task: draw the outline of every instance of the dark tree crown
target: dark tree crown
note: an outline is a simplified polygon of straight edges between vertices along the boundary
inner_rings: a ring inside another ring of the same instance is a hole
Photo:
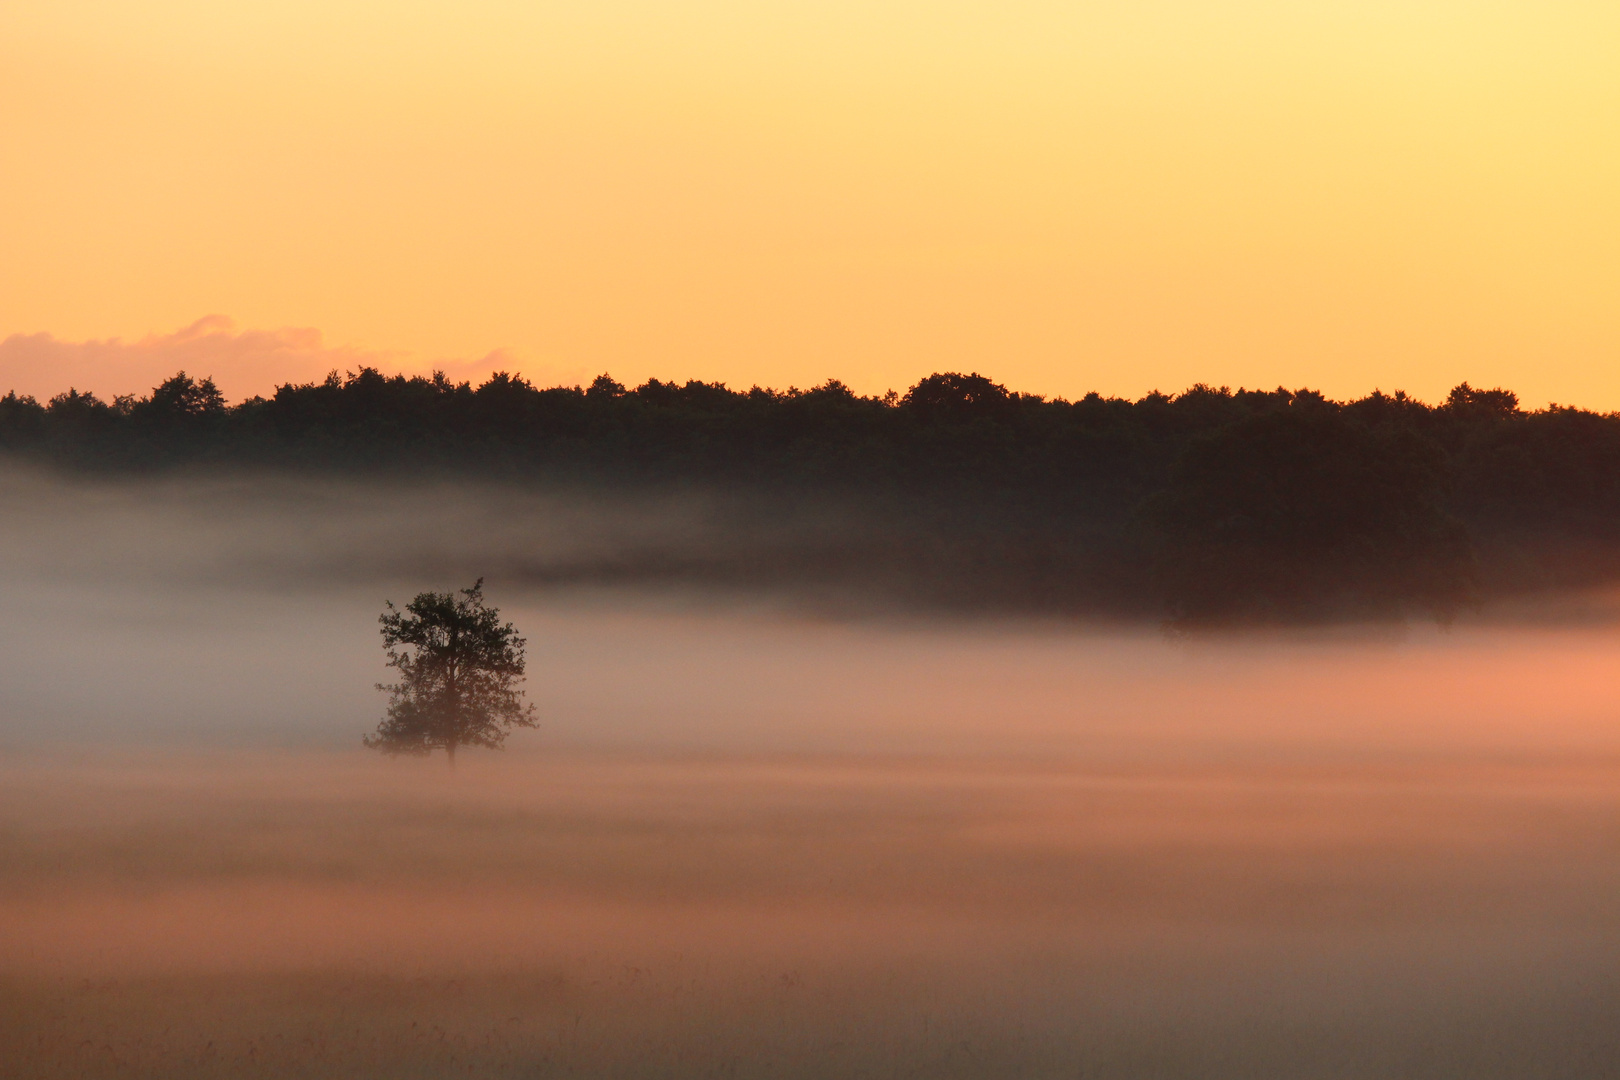
[[[470,588],[454,593],[421,592],[401,611],[390,601],[379,620],[388,665],[400,671],[400,682],[377,687],[391,694],[385,717],[374,735],[366,737],[365,744],[388,753],[425,754],[443,748],[452,760],[461,745],[499,749],[512,727],[535,727],[533,707],[522,703],[526,642],[511,623],[502,624],[498,610],[485,604],[481,578]]]

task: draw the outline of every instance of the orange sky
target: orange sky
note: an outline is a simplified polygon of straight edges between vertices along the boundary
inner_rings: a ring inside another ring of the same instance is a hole
[[[0,339],[0,382],[41,395],[72,382],[106,394],[144,389],[168,363],[216,376],[233,397],[373,358],[392,368],[520,369],[541,383],[614,375],[805,386],[838,376],[864,392],[905,387],[933,369],[978,369],[1020,389],[1064,395],[1178,390],[1193,382],[1319,387],[1336,396],[1402,388],[1431,399],[1459,380],[1516,387],[1526,399],[1620,409],[1620,7],[1611,0],[654,0],[276,0],[251,6],[187,0],[15,0],[0,10]]]

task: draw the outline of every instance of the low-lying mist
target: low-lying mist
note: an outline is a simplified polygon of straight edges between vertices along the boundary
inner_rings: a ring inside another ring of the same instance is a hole
[[[1615,765],[1095,766],[1079,763],[711,756],[700,759],[521,753],[469,760],[452,776],[441,762],[266,751],[31,757],[3,770],[0,905],[0,1051],[15,1076],[1105,1076],[1603,1076],[1612,1064],[1620,994]]]
[[[721,580],[677,569],[756,550],[757,540],[837,539],[841,523],[806,509],[740,526],[725,502],[699,493],[646,498],[497,486],[370,484],[256,475],[94,482],[10,473],[2,481],[9,512],[0,522],[0,700],[5,745],[83,740],[200,745],[264,744],[350,746],[381,710],[373,684],[386,675],[376,635],[381,602],[487,579],[490,595],[530,638],[531,687],[545,719],[535,745],[737,751],[1054,754],[1226,752],[1243,745],[1285,754],[1345,745],[1360,754],[1427,748],[1448,753],[1605,748],[1619,692],[1611,686],[1612,600],[1596,594],[1484,612],[1443,629],[1424,622],[1245,633],[1169,633],[1159,624],[949,612],[887,592],[824,585],[783,556],[779,576]]]
[[[1589,1077],[1614,1073],[1620,1002],[1620,682],[1612,678],[1620,631],[1601,596],[1466,617],[1446,630],[1422,622],[1261,633],[1169,633],[1156,623],[977,614],[791,561],[805,547],[858,552],[861,526],[799,504],[772,516],[699,492],[644,498],[511,487],[366,483],[259,476],[90,481],[9,473],[0,528],[0,1062],[16,1077],[827,1077]],[[382,712],[381,602],[484,578],[490,599],[528,636],[528,690],[541,726],[461,761],[388,759],[358,746]]]

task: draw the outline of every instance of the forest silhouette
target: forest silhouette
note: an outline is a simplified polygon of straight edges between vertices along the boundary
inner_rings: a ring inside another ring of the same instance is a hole
[[[860,396],[835,379],[812,389],[734,391],[719,383],[650,381],[631,389],[603,374],[588,387],[539,388],[504,372],[477,386],[444,378],[388,376],[369,368],[229,405],[211,381],[178,374],[144,396],[105,400],[72,389],[43,403],[11,393],[0,399],[0,447],[13,463],[112,476],[252,470],[397,481],[467,479],[560,489],[724,495],[738,523],[796,507],[837,527],[787,529],[719,551],[582,568],[594,580],[684,579],[746,585],[786,581],[858,589],[875,586],[909,601],[949,608],[1168,619],[1178,625],[1297,622],[1429,614],[1444,619],[1493,597],[1592,587],[1620,580],[1620,416],[1560,406],[1527,412],[1510,391],[1459,385],[1437,406],[1395,392],[1338,402],[1311,390],[1236,391],[1199,385],[1177,395],[1066,400],[1014,392],[978,374],[934,373],[902,395]]]

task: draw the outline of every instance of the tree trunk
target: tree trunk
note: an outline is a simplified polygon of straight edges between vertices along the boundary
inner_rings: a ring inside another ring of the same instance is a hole
[[[448,761],[448,765],[451,771],[454,771],[456,762],[456,751],[457,747],[455,741],[449,741],[446,746]]]

